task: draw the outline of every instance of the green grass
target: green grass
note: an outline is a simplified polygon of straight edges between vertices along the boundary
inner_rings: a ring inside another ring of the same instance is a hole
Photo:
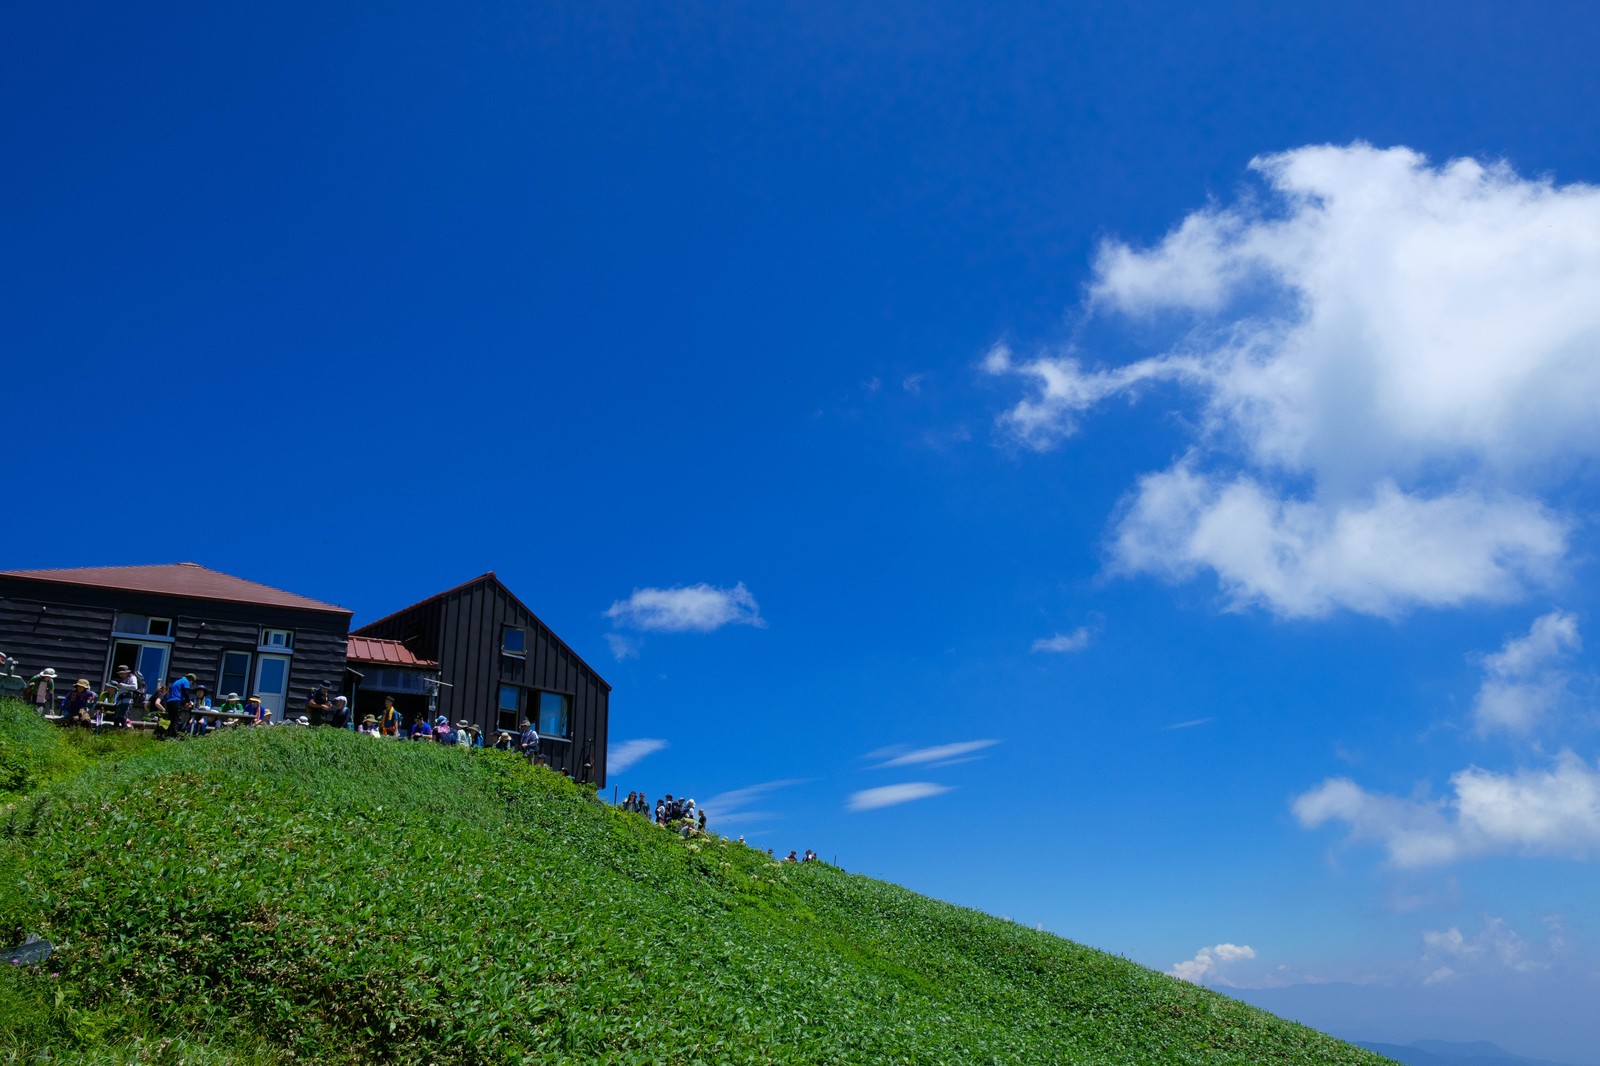
[[[41,932],[60,948],[44,968],[0,972],[0,1061],[32,1062],[899,1063],[1374,1063],[1386,1060],[1112,956],[820,864],[782,865],[736,843],[708,837],[687,842],[597,801],[563,778],[503,753],[379,742],[342,731],[285,729],[220,734],[109,759],[86,756],[87,768],[0,806],[0,933]]]

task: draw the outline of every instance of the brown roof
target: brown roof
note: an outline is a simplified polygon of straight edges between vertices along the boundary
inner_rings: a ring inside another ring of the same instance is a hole
[[[367,637],[351,636],[348,640],[347,661],[378,664],[406,668],[437,669],[439,663],[419,658],[399,641]]]
[[[350,615],[347,609],[218,572],[191,562],[172,564],[43,570],[20,570],[0,572],[0,576],[52,583],[144,592],[170,596],[292,608]]]

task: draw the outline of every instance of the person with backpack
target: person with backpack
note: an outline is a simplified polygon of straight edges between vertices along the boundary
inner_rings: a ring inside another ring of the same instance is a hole
[[[384,707],[379,718],[379,730],[384,737],[394,737],[398,735],[401,723],[401,717],[396,707],[393,696],[385,696],[384,701]]]
[[[30,679],[25,696],[28,702],[32,703],[42,716],[51,713],[56,707],[55,685],[56,671],[52,668],[46,668]]]

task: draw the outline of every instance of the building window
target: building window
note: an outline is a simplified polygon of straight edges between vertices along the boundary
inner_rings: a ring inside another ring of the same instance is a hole
[[[502,655],[518,658],[525,659],[527,654],[527,635],[526,630],[517,627],[505,626],[502,630]]]
[[[232,650],[222,652],[218,672],[218,694],[238,693],[243,697],[249,694],[250,669],[252,656],[249,652]]]
[[[542,691],[539,695],[539,711],[538,730],[541,737],[570,738],[569,697],[563,694]]]
[[[106,675],[111,676],[117,666],[127,666],[145,679],[147,693],[153,693],[158,685],[166,681],[166,673],[171,646],[166,643],[150,643],[118,639],[112,642],[112,652]]]
[[[294,630],[280,629],[268,629],[264,628],[261,633],[261,649],[271,651],[282,652],[293,651]]]
[[[515,685],[500,685],[497,724],[497,729],[516,733],[520,731],[523,712],[525,690]]]
[[[122,612],[116,612],[113,627],[115,634],[129,636],[152,636],[160,638],[171,638],[173,626],[171,618],[147,616]]]

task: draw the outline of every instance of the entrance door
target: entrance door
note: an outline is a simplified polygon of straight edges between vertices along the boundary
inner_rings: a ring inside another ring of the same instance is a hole
[[[263,653],[258,656],[254,691],[260,698],[262,705],[274,719],[282,720],[285,705],[288,685],[290,657]]]

